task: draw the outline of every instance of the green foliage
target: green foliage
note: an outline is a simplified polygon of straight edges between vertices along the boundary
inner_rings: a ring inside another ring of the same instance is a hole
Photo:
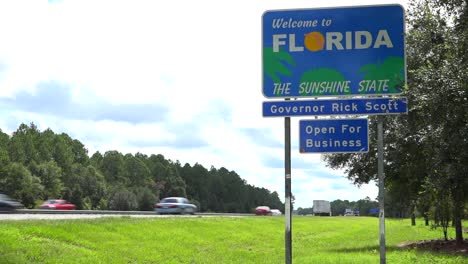
[[[361,199],[357,201],[356,202],[352,208],[359,210],[360,214],[360,216],[366,216],[370,215],[370,209],[375,208],[379,208],[379,204],[378,201],[374,201],[372,200],[368,197],[364,198],[366,199]]]
[[[130,211],[135,210],[138,208],[138,204],[137,199],[135,194],[127,190],[122,189],[124,190],[117,190],[112,196],[109,202],[109,209],[113,210],[124,211]]]
[[[150,211],[154,210],[154,206],[156,202],[156,196],[149,188],[143,187],[145,188],[139,188],[135,190],[135,192],[137,199],[138,206],[138,210],[143,211]]]
[[[86,199],[83,194],[83,191],[80,185],[78,184],[74,184],[66,190],[65,198],[66,199],[70,202],[76,205],[76,209],[80,209],[78,210],[84,209],[84,199]]]
[[[91,199],[90,201],[89,197],[87,197],[83,199],[82,208],[84,210],[90,210],[94,209],[92,208]]]
[[[332,216],[337,216],[344,215],[346,209],[354,209],[354,202],[351,202],[347,200],[343,200],[337,199],[339,200],[335,200],[330,203]]]
[[[125,171],[126,175],[125,176],[128,180],[130,186],[147,186],[151,185],[150,171],[144,161],[138,158],[134,157],[130,154],[126,154],[125,157]]]
[[[39,153],[39,163],[46,162],[53,160],[54,154],[54,140],[56,136],[54,132],[50,129],[46,129],[45,131],[39,133],[39,136],[37,142],[36,141],[37,150]]]
[[[342,200],[338,199],[331,202],[330,203],[332,216],[343,216],[346,209],[350,209],[354,211],[356,210],[360,212],[360,216],[369,216],[371,215],[369,211],[374,208],[379,208],[378,202],[372,200],[368,197],[364,198],[366,199],[361,199],[357,201]],[[313,207],[308,208],[297,208],[297,215],[313,215]]]
[[[1,128],[0,131],[0,167],[6,166],[10,161],[9,152],[9,144],[10,138],[8,135],[8,134],[2,132]]]
[[[111,209],[122,208],[126,210],[153,210],[154,203],[162,198],[170,196],[182,196],[194,201],[202,211],[250,213],[257,205],[265,205],[285,211],[276,191],[272,193],[269,190],[248,185],[236,172],[222,168],[218,169],[211,167],[209,171],[200,164],[196,164],[192,167],[188,164],[182,166],[178,161],[174,162],[159,154],[146,155],[141,153],[123,155],[119,151],[96,152],[89,159],[87,150],[80,141],[70,138],[66,133],[56,134],[50,129],[40,132],[34,124],[29,125],[21,124],[11,138],[0,130],[0,190],[30,207],[35,207],[35,201],[62,198],[76,204],[77,209]]]
[[[19,163],[14,162],[9,164],[5,167],[1,168],[0,175],[0,192],[5,193],[23,203],[26,207],[30,207],[30,208],[35,206],[35,200],[41,195],[43,188],[38,177],[32,175],[26,167]]]
[[[298,216],[299,215],[303,215],[304,216],[309,215],[313,215],[313,209],[312,207],[308,208],[305,208],[299,207],[296,212]]]
[[[284,217],[202,218],[158,218],[148,219],[124,217],[108,217],[98,219],[47,221],[0,221],[0,263],[118,263],[243,263],[284,263]],[[339,217],[293,217],[292,241],[293,249],[293,263],[379,263],[378,219],[366,217],[353,218]],[[411,227],[408,221],[389,219],[386,223],[387,263],[466,263],[466,257],[462,255],[450,255],[399,247],[400,243],[418,240],[440,239],[439,233],[422,225]]]
[[[107,196],[107,184],[105,181],[104,177],[97,169],[90,165],[87,166],[77,163],[72,166],[70,174],[66,177],[65,184],[67,186],[66,191],[64,197],[72,202],[76,204],[78,209],[82,208],[84,198],[88,198],[92,209],[98,208],[101,202],[101,200]]]
[[[385,186],[387,190],[386,206],[390,207],[390,212],[412,213],[414,206],[419,207],[426,216],[431,206],[444,210],[448,208],[455,224],[457,243],[463,243],[463,236],[461,220],[468,197],[465,193],[468,188],[468,123],[468,60],[468,14],[466,1],[450,0],[411,1],[407,19],[409,31],[406,36],[406,46],[408,77],[408,86],[404,94],[408,99],[408,115],[386,116],[384,125],[385,161]],[[376,177],[376,151],[372,147],[368,154],[349,154],[327,155],[324,160],[333,168],[346,168],[347,177],[357,184],[367,183]],[[376,132],[374,118],[370,118],[370,146],[375,145]],[[377,74],[378,67],[366,66],[366,70]],[[438,205],[438,201],[449,199],[450,204]]]
[[[102,166],[103,158],[102,154],[98,151],[91,156],[90,161],[91,165],[95,167],[96,168],[101,168]]]
[[[102,161],[100,169],[104,175],[107,182],[109,182],[115,185],[120,184],[126,185],[127,180],[125,177],[125,164],[123,155],[117,151],[107,151],[104,155]]]
[[[63,189],[62,175],[62,171],[60,167],[53,161],[48,161],[38,165],[35,163],[31,164],[30,169],[31,173],[39,178],[43,187],[43,193],[42,198],[46,200],[49,199],[53,199],[60,196]]]
[[[27,166],[31,162],[38,161],[38,152],[35,145],[35,142],[39,136],[39,132],[34,124],[32,124],[29,126],[25,124],[21,124],[17,130],[13,134],[10,140],[9,144],[9,148],[10,158],[13,162],[17,162],[23,164]]]
[[[182,178],[178,173],[178,170],[173,166],[167,166],[165,170],[159,183],[160,185],[160,197],[186,197],[186,185]]]
[[[71,170],[74,162],[72,148],[70,144],[70,138],[65,134],[63,133],[54,137],[54,143],[53,158],[62,169],[63,170],[65,174],[70,173]]]

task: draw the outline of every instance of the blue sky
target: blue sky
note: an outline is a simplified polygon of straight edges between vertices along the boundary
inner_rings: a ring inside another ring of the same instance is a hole
[[[197,162],[206,167],[223,167],[235,171],[250,184],[278,192],[283,200],[284,194],[284,131],[282,118],[262,118],[261,103],[269,99],[263,97],[261,89],[261,17],[264,10],[321,7],[394,3],[390,1],[331,1],[313,6],[312,1],[205,1],[95,1],[47,0],[17,1],[0,1],[0,128],[9,135],[22,123],[34,123],[42,130],[50,128],[57,133],[64,132],[84,143],[91,156],[95,151],[117,150],[123,153],[161,154],[170,159],[193,165]],[[298,118],[292,118],[292,188],[297,207],[311,207],[314,199],[333,200],[337,199],[358,200],[368,196],[373,199],[377,196],[377,189],[374,183],[356,188],[344,176],[343,171],[330,170],[320,159],[320,154],[300,154],[298,150]]]

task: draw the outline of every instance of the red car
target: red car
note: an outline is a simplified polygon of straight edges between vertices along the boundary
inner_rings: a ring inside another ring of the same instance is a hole
[[[272,214],[270,207],[266,206],[258,206],[255,210],[256,215],[267,215],[271,216]]]
[[[77,207],[73,204],[69,203],[65,200],[57,199],[53,199],[55,200],[48,200],[43,203],[40,207],[40,209],[59,210],[75,210],[76,208]]]

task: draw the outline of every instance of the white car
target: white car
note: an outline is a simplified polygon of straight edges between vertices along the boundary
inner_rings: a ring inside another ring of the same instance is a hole
[[[272,216],[277,216],[282,215],[282,212],[280,210],[276,209],[271,209]]]
[[[169,197],[163,199],[158,203],[154,206],[155,211],[159,213],[160,214],[194,214],[197,210],[197,206],[195,205],[190,203],[187,198],[181,197]]]

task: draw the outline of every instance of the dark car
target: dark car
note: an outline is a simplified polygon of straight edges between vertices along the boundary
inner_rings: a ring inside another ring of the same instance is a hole
[[[14,200],[8,196],[4,194],[0,194],[0,213],[3,212],[12,212],[16,210],[24,207],[22,204]]]
[[[40,209],[59,210],[75,210],[76,208],[76,206],[75,205],[70,203],[65,200],[59,199],[51,199],[53,200],[48,200],[43,203],[40,207]]]
[[[154,210],[160,214],[194,214],[197,210],[197,206],[189,202],[188,199],[181,197],[170,197],[162,199],[158,204],[154,205]]]
[[[258,206],[255,210],[255,214],[258,215],[267,215],[271,216],[272,214],[270,207],[266,206]]]

